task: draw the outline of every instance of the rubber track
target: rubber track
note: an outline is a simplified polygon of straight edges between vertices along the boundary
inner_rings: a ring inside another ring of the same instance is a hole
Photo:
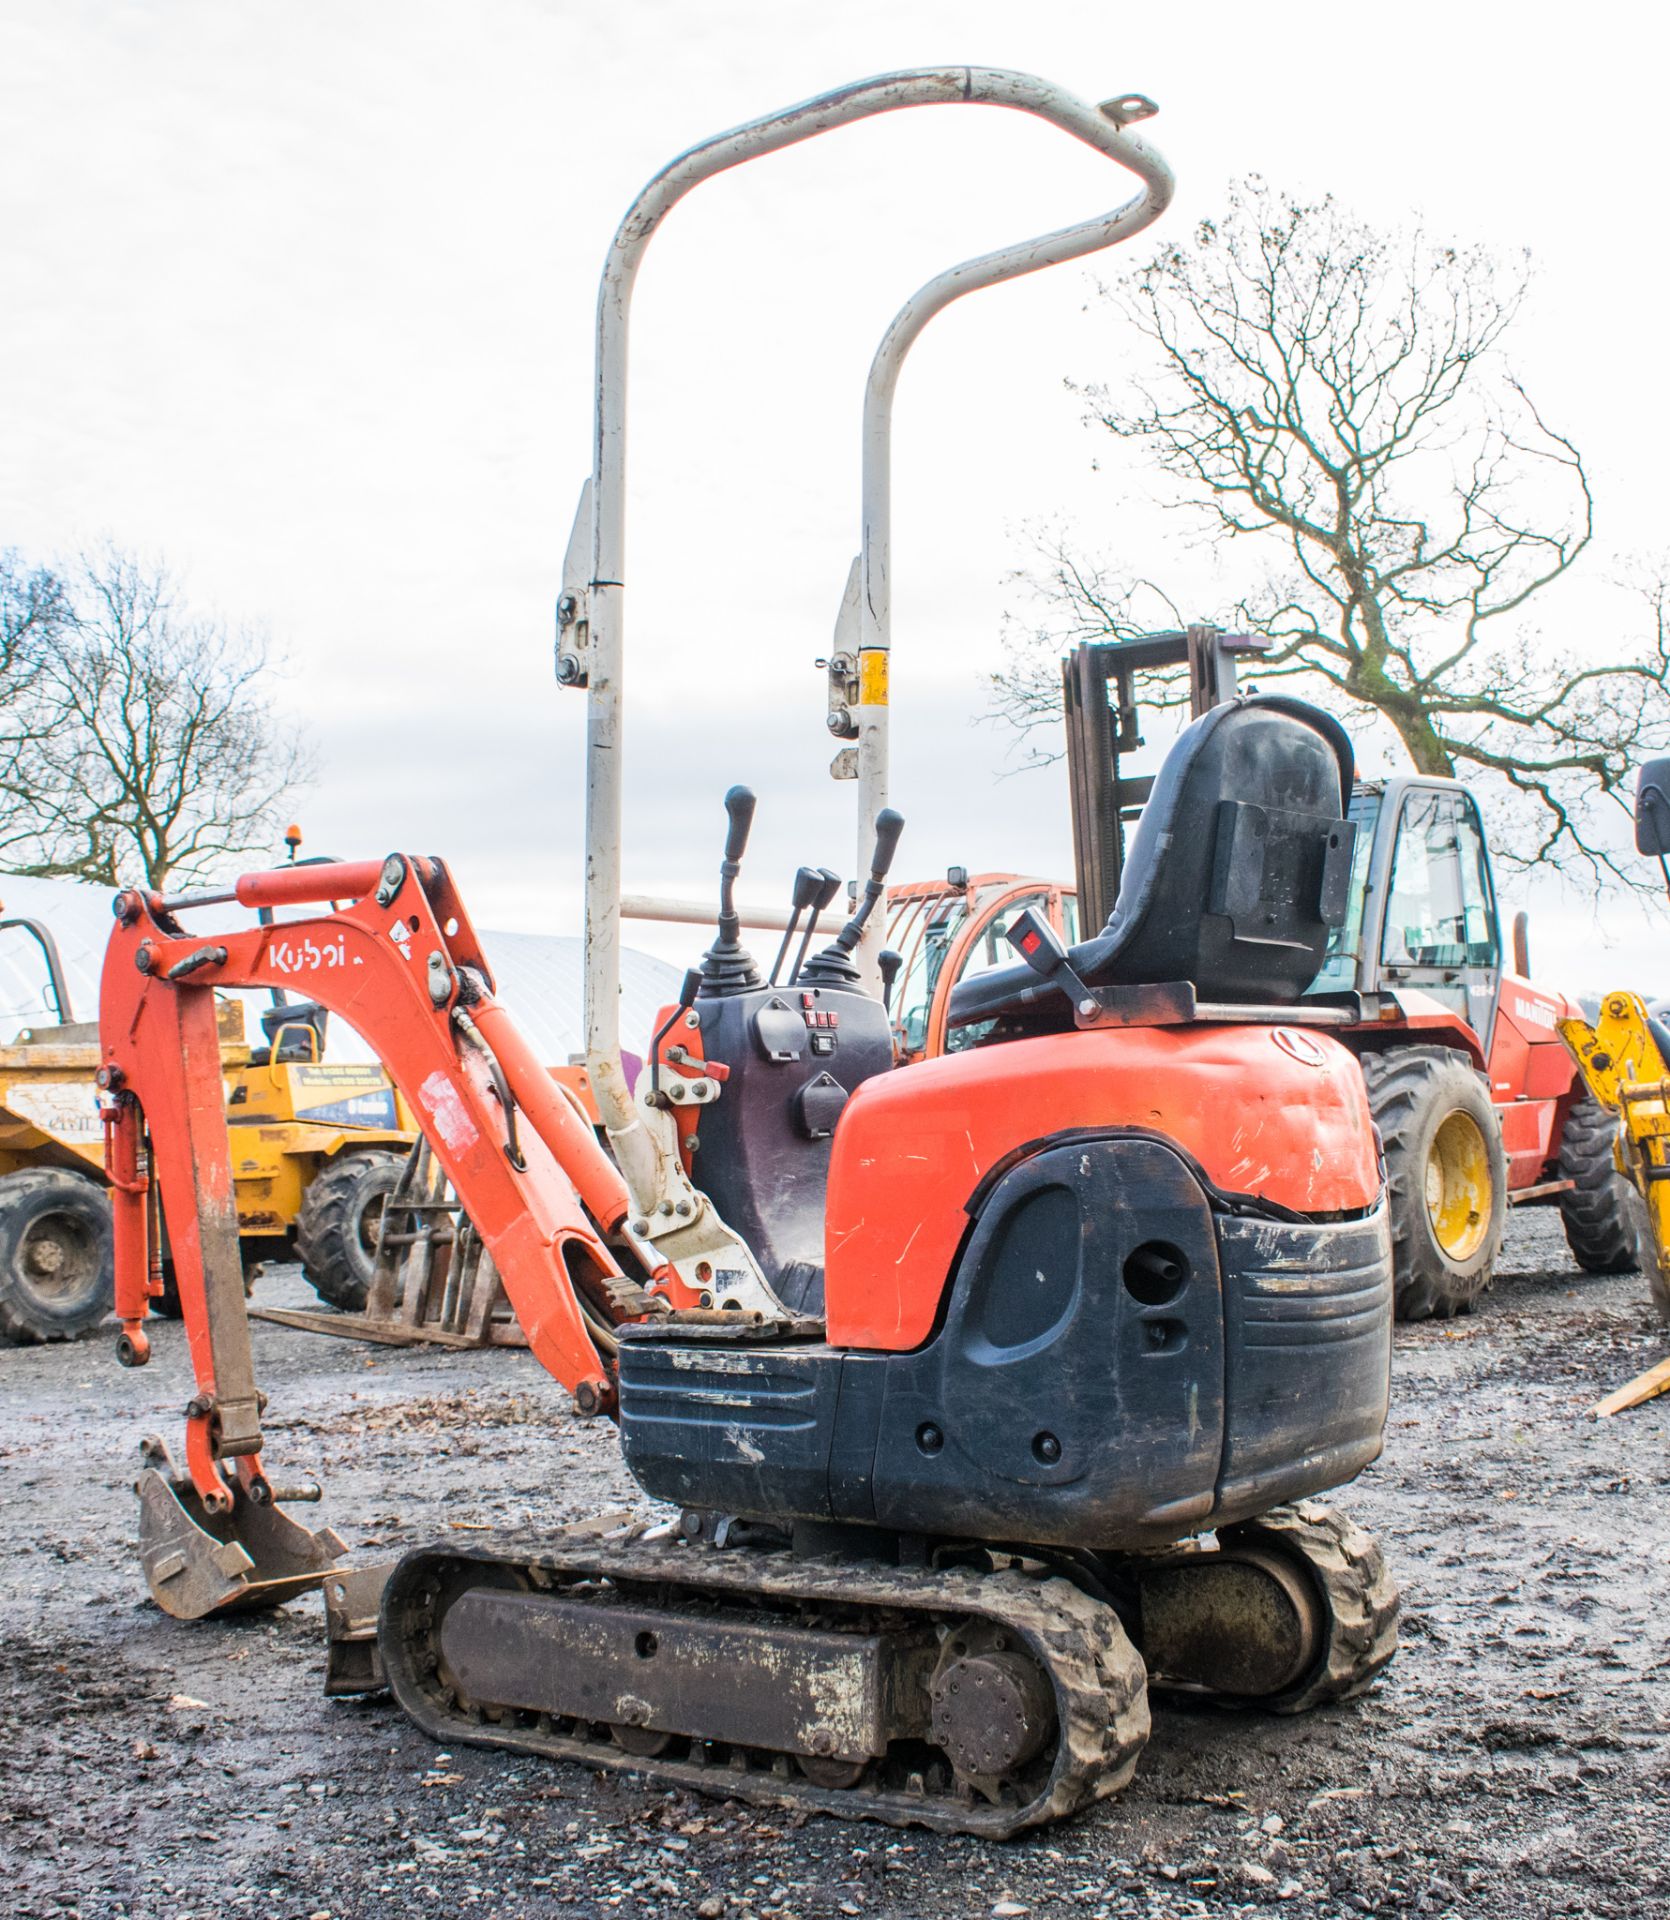
[[[566,1759],[641,1776],[652,1783],[745,1801],[996,1839],[1069,1815],[1127,1785],[1150,1732],[1145,1670],[1112,1609],[1059,1577],[1032,1578],[1019,1573],[921,1572],[807,1560],[746,1550],[720,1551],[675,1544],[603,1544],[582,1535],[568,1545],[560,1534],[547,1549],[531,1554],[512,1537],[465,1548],[415,1551],[399,1561],[385,1592],[379,1638],[391,1686],[403,1710],[431,1737]],[[415,1595],[444,1567],[470,1563],[532,1572],[531,1586],[549,1591],[555,1582],[598,1577],[727,1602],[756,1595],[804,1603],[816,1617],[829,1607],[972,1617],[997,1623],[1016,1634],[1052,1678],[1060,1730],[1052,1766],[1040,1790],[1025,1804],[997,1805],[947,1792],[858,1784],[845,1790],[814,1786],[774,1756],[733,1751],[732,1765],[628,1755],[607,1739],[493,1722],[449,1706],[417,1671],[429,1661],[413,1656],[429,1610]]]
[[[1312,1501],[1273,1509],[1247,1525],[1223,1531],[1222,1543],[1265,1541],[1301,1560],[1322,1588],[1330,1620],[1325,1653],[1314,1671],[1300,1686],[1287,1694],[1246,1704],[1290,1715],[1364,1693],[1397,1652],[1401,1597],[1375,1538],[1335,1509]]]
[[[1571,1109],[1562,1134],[1558,1172],[1575,1186],[1557,1197],[1568,1247],[1580,1268],[1595,1274],[1626,1274],[1652,1262],[1645,1213],[1630,1214],[1643,1206],[1631,1182],[1615,1167],[1613,1144],[1619,1123],[1616,1115],[1586,1093]]]
[[[1492,1284],[1495,1251],[1473,1290],[1462,1297],[1443,1292],[1443,1277],[1426,1271],[1431,1262],[1442,1259],[1419,1228],[1425,1217],[1425,1160],[1418,1166],[1406,1134],[1414,1119],[1425,1082],[1444,1061],[1444,1054],[1413,1048],[1395,1048],[1382,1053],[1365,1053],[1360,1060],[1372,1115],[1382,1138],[1387,1170],[1388,1217],[1393,1243],[1395,1317],[1400,1320],[1451,1317],[1470,1310],[1474,1300]],[[1505,1185],[1505,1165],[1499,1160],[1494,1172],[1498,1182]]]

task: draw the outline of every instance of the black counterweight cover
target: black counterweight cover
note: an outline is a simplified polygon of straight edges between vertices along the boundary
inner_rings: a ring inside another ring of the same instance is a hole
[[[625,1460],[648,1492],[683,1503],[766,1517],[846,1520],[906,1532],[1006,1542],[1121,1548],[1163,1543],[1343,1484],[1378,1454],[1386,1411],[1391,1329],[1391,1254],[1382,1210],[1345,1220],[1289,1221],[1244,1217],[1227,1208],[1175,1146],[1149,1135],[1126,1132],[1075,1137],[1023,1158],[992,1181],[979,1200],[939,1325],[916,1351],[892,1354],[840,1351],[819,1343],[723,1343],[665,1327],[623,1340],[620,1378]]]

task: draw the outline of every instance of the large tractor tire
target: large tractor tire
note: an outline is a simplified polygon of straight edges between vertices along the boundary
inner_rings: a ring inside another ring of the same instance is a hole
[[[1654,1272],[1655,1264],[1647,1209],[1632,1181],[1618,1168],[1614,1153],[1619,1118],[1586,1093],[1574,1103],[1567,1117],[1560,1144],[1559,1176],[1574,1183],[1557,1197],[1568,1246],[1580,1269],[1594,1274],[1620,1274],[1635,1271]]]
[[[407,1156],[391,1150],[368,1149],[342,1155],[322,1169],[307,1189],[296,1224],[295,1247],[311,1285],[326,1303],[348,1313],[363,1311],[373,1274],[382,1209],[399,1181]]]
[[[1390,1225],[1393,1243],[1395,1315],[1399,1319],[1449,1318],[1468,1311],[1491,1280],[1505,1227],[1508,1167],[1487,1081],[1464,1056],[1452,1050],[1409,1047],[1364,1055],[1362,1065],[1370,1106],[1385,1152]]]
[[[0,1179],[0,1340],[16,1345],[75,1340],[99,1325],[113,1308],[112,1214],[108,1194],[91,1180],[61,1168],[19,1170]]]

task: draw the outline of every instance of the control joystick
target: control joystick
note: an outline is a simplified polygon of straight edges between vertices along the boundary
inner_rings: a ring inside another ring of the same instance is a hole
[[[740,921],[733,894],[756,808],[756,795],[740,784],[729,789],[723,802],[730,822],[721,867],[720,901],[716,937],[700,963],[701,998],[708,999],[745,993],[761,985],[761,974],[750,952],[739,943]]]
[[[853,915],[832,941],[798,971],[795,984],[806,987],[855,988],[859,979],[858,969],[852,958],[869,918],[885,891],[885,883],[904,824],[903,816],[889,807],[877,815],[875,844],[870,873]]]

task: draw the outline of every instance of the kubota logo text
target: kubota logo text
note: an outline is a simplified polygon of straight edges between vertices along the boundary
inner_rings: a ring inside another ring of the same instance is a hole
[[[322,945],[310,939],[297,942],[284,940],[273,943],[269,950],[269,956],[275,969],[285,974],[339,967],[349,964],[344,940],[339,937]],[[362,964],[356,955],[352,964]]]

